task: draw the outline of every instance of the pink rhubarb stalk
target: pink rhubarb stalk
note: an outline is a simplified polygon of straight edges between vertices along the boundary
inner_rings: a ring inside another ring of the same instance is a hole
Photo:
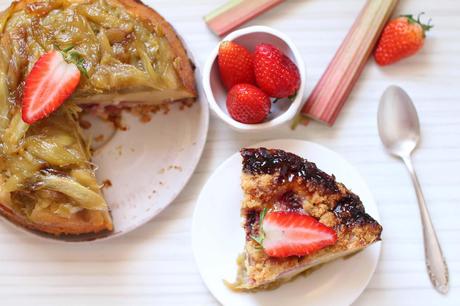
[[[219,36],[222,36],[228,33],[237,27],[253,18],[286,0],[232,0],[204,17],[205,21],[210,29]]]
[[[368,0],[323,75],[310,95],[301,111],[301,115],[320,121],[332,126],[349,95],[353,87],[360,75],[368,59],[378,40],[379,36],[397,3],[399,0]],[[295,121],[298,122],[299,118]]]

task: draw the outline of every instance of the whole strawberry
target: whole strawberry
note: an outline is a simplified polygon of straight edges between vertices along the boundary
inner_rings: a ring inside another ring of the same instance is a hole
[[[229,41],[225,41],[220,44],[218,54],[218,62],[221,79],[228,90],[237,84],[244,83],[255,84],[255,81],[253,65],[253,55],[244,47],[236,43]]]
[[[228,93],[226,103],[228,112],[233,119],[240,122],[250,124],[259,123],[265,120],[270,112],[271,102],[269,96],[261,90],[255,86],[250,84],[238,84],[231,88],[231,89]]]
[[[277,48],[269,44],[260,44],[255,47],[254,62],[254,69],[257,85],[267,94],[272,97],[279,98],[283,98],[291,96],[295,94],[299,88],[300,84],[300,75],[297,66],[284,54]]]
[[[432,26],[428,24],[424,24],[420,22],[420,16],[415,20],[412,15],[404,15],[390,21],[385,27],[383,31],[374,53],[374,56],[377,63],[382,66],[391,64],[414,54],[423,47],[425,38],[425,32],[429,30]]]

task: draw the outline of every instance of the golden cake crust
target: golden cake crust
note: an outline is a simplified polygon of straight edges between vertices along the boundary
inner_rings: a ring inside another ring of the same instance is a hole
[[[75,218],[63,220],[63,218],[55,215],[49,214],[43,217],[47,219],[47,223],[38,223],[29,221],[26,217],[16,213],[7,206],[0,203],[0,214],[1,214],[12,222],[16,224],[30,229],[54,235],[60,235],[64,234],[71,235],[78,235],[84,233],[97,233],[107,231],[112,231],[113,227],[108,211],[85,211],[86,215],[84,218]]]

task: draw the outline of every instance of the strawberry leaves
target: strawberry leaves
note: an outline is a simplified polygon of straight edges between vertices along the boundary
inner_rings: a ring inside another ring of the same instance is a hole
[[[419,24],[422,28],[424,32],[424,34],[432,28],[433,28],[433,25],[431,25],[431,17],[426,24],[421,21],[420,17],[426,13],[422,12],[421,13],[420,12],[415,20],[414,16],[411,14],[401,15],[401,17],[403,17],[407,18],[408,22],[412,24],[415,23],[415,24]]]
[[[78,51],[74,50],[74,46],[70,46],[62,50],[57,49],[60,51],[64,58],[66,62],[75,64],[82,74],[87,78],[89,77],[88,74],[87,70],[84,65],[84,60],[82,56]]]
[[[267,208],[265,208],[260,212],[259,221],[259,234],[260,235],[256,236],[251,235],[251,238],[259,244],[262,249],[264,238],[265,240],[265,235],[263,229],[263,221],[267,213]]]

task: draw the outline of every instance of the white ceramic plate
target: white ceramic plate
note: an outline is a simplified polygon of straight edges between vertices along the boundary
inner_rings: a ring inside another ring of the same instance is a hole
[[[242,252],[244,244],[244,233],[240,225],[240,203],[243,195],[240,188],[241,158],[239,153],[235,153],[220,166],[210,178],[200,194],[194,215],[192,230],[192,243],[194,253],[201,276],[211,292],[223,305],[234,306],[277,306],[281,305],[288,306],[333,306],[350,305],[364,290],[375,270],[379,257],[381,245],[377,243],[346,260],[340,259],[325,265],[312,273],[307,277],[301,277],[274,290],[254,293],[237,293],[230,290],[224,285],[223,280],[234,281],[237,272],[236,257]],[[318,167],[328,173],[334,173],[336,178],[361,197],[367,212],[379,221],[377,206],[367,185],[356,169],[338,154],[322,146],[308,141],[292,140],[274,140],[250,146],[282,149],[296,154],[316,163]]]
[[[123,115],[129,127],[128,132],[118,131],[108,143],[96,151],[92,161],[98,166],[97,177],[100,182],[109,179],[113,185],[103,190],[106,199],[110,206],[114,225],[114,231],[109,237],[117,236],[128,232],[149,221],[173,201],[182,190],[194,171],[201,156],[206,141],[209,117],[209,112],[207,103],[201,91],[200,98],[189,108],[180,109],[179,105],[173,105],[167,114],[159,113],[153,115],[151,121],[147,123],[140,122],[138,118],[128,114]]]

